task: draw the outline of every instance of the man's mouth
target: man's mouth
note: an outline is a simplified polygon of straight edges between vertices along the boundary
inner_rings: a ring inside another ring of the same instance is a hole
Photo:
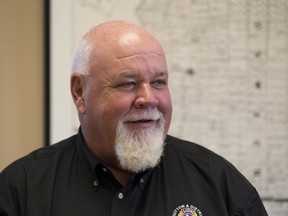
[[[139,123],[144,122],[150,122],[155,120],[149,119],[141,119],[134,122],[141,122]]]
[[[143,112],[145,113],[134,114],[130,114],[126,116],[122,119],[122,122],[128,127],[132,127],[142,129],[149,128],[153,128],[159,124],[161,117],[162,116],[160,112]]]
[[[128,125],[130,125],[136,127],[148,128],[156,125],[159,119],[158,120],[148,119],[140,119],[138,120],[128,121],[124,122]]]

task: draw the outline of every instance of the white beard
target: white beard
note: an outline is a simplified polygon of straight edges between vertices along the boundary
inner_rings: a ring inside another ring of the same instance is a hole
[[[121,168],[127,171],[134,173],[140,172],[146,170],[146,169],[155,167],[160,161],[161,155],[162,157],[164,146],[164,121],[162,113],[158,111],[152,112],[147,112],[147,111],[139,115],[128,115],[123,118],[119,123],[117,127],[116,137],[115,142],[115,149],[116,155],[120,163]],[[140,119],[158,119],[156,126],[151,128],[137,129],[136,128],[130,129],[123,124],[125,121],[138,120]]]

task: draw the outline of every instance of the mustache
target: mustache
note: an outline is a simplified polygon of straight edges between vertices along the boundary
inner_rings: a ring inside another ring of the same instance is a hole
[[[162,118],[163,118],[163,114],[160,111],[156,110],[146,110],[139,113],[129,113],[125,115],[122,119],[122,122],[129,121],[139,121],[151,120],[156,121]]]

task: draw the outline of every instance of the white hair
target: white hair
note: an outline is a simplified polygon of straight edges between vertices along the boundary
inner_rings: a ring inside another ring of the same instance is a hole
[[[155,112],[146,112],[142,114],[138,115],[131,115],[129,114],[119,121],[118,125],[115,142],[115,152],[118,159],[120,163],[121,168],[125,170],[129,171],[133,173],[137,173],[153,167],[157,166],[160,161],[161,157],[163,153],[165,143],[164,142],[165,138],[164,133],[164,121],[163,114],[159,111]],[[127,119],[129,120],[146,119],[159,119],[156,127],[145,129],[130,129],[126,127],[124,123]]]
[[[88,75],[90,71],[89,64],[89,60],[92,48],[92,44],[87,41],[88,40],[82,39],[77,48],[76,52],[74,56],[72,67],[72,73],[79,73],[83,75]]]

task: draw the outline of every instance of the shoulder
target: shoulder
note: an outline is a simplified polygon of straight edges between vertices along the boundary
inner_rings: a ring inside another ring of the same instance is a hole
[[[45,196],[49,197],[49,195],[52,191],[57,175],[63,171],[69,172],[71,165],[71,158],[74,158],[77,151],[77,136],[73,136],[56,144],[38,149],[27,155],[15,161],[3,170],[0,175],[0,215],[4,214],[11,215],[20,215],[20,211],[26,208],[25,204],[29,199],[38,199],[40,196],[42,201],[46,199]],[[33,200],[37,203],[40,200]]]
[[[178,138],[168,135],[166,138],[165,143],[166,141],[165,153],[169,155],[166,156],[173,156],[177,155],[180,159],[185,160],[189,160],[189,161],[193,160],[198,161],[200,164],[201,162],[206,163],[211,160],[219,160],[225,162],[227,161],[219,155],[205,147],[196,143]]]
[[[179,192],[184,186],[185,190],[196,191],[195,194],[199,194],[206,195],[211,192],[221,200],[225,204],[227,211],[234,215],[243,215],[248,212],[252,212],[251,215],[266,215],[265,211],[258,193],[252,184],[231,163],[221,156],[214,152],[198,144],[170,136],[167,136],[165,150],[161,168],[165,170],[165,173],[170,173],[169,179],[173,178],[173,184],[178,181]],[[197,188],[193,188],[195,184]],[[258,211],[263,213],[258,214]],[[180,176],[181,181],[178,180]],[[209,192],[205,191],[206,188]]]
[[[15,161],[8,166],[1,172],[0,177],[3,175],[15,173],[19,172],[19,170],[27,169],[29,167],[39,167],[43,168],[44,169],[46,165],[51,165],[56,162],[59,161],[63,154],[70,154],[77,149],[77,135],[73,135],[75,136],[70,137],[55,144],[38,149],[23,157]],[[40,167],[42,166],[44,165],[44,167]]]
[[[193,154],[194,155],[203,155],[214,154],[213,152],[206,148],[198,144],[194,143],[190,141],[185,140],[169,135],[168,134],[165,141],[167,145],[168,150],[169,149],[173,149],[175,151],[179,151],[183,153],[188,153],[189,155]]]
[[[178,154],[182,157],[192,159],[198,160],[202,158],[204,158],[206,162],[211,162],[211,161],[225,164],[234,168],[230,162],[229,162],[224,158],[218,154],[207,148],[203,146],[196,143],[178,138],[168,135],[166,139],[166,151],[169,152],[174,152]]]
[[[165,153],[164,157],[167,156],[167,160],[171,160],[177,161],[188,169],[192,169],[196,167],[199,170],[201,170],[201,173],[206,173],[212,179],[220,184],[221,184],[225,178],[227,181],[244,185],[252,191],[253,187],[240,171],[230,162],[218,154],[198,144],[171,136],[167,136]]]

